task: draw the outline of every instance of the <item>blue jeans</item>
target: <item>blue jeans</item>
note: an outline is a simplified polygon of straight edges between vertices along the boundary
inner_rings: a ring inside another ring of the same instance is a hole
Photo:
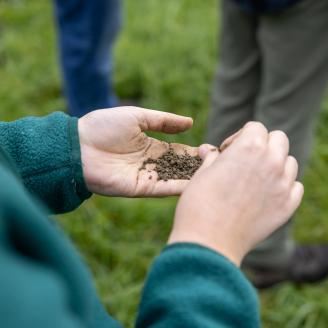
[[[112,66],[112,47],[121,24],[121,4],[120,0],[54,0],[58,32],[59,45],[61,61],[64,79],[64,84],[65,92],[68,102],[69,113],[73,116],[81,117],[88,112],[95,109],[113,107],[117,105],[117,101],[113,89],[111,76]]]

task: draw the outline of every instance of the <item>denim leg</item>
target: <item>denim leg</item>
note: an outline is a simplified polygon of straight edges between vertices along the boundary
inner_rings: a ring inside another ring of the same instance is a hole
[[[111,76],[112,66],[112,47],[121,24],[121,0],[54,0],[55,6],[55,12],[58,30],[58,36],[60,55],[64,79],[64,84],[65,92],[68,102],[69,113],[74,116],[80,117],[92,110],[102,108],[106,108],[116,106],[117,102],[113,89]]]

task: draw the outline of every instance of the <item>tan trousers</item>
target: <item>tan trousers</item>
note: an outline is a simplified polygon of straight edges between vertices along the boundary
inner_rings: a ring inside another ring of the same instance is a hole
[[[219,65],[214,85],[211,110],[208,127],[207,143],[218,144],[250,120],[260,121],[270,130],[281,129],[290,137],[291,154],[297,158],[300,166],[300,175],[304,171],[304,167],[310,152],[313,139],[313,132],[316,119],[328,80],[328,0],[304,0],[293,6],[275,13],[261,14],[253,14],[243,11],[231,0],[222,0],[222,23],[219,54]],[[290,224],[287,224],[249,254],[246,260],[249,264],[266,267],[284,265],[293,249],[293,243],[290,237]]]

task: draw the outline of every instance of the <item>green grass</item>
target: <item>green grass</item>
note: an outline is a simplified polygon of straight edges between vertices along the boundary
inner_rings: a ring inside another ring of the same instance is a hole
[[[177,137],[162,137],[168,140],[176,140],[194,145],[202,142],[209,105],[209,91],[217,60],[217,39],[219,20],[216,0],[168,0],[164,1],[148,0],[137,1],[125,0],[125,25],[116,48],[115,86],[119,95],[125,98],[140,97],[143,106],[190,115],[196,120],[192,130]],[[94,197],[73,213],[60,217],[59,221],[71,236],[92,268],[99,292],[109,311],[128,326],[132,326],[144,278],[151,261],[164,245],[171,225],[176,199],[139,200]],[[51,2],[39,0],[0,0],[0,116],[2,120],[11,120],[26,115],[42,115],[66,106],[61,94],[60,74],[57,61]],[[263,327],[293,327],[319,328],[328,326],[328,282],[313,286],[299,287],[285,284],[261,294]],[[328,130],[328,102],[326,102],[320,120],[313,156],[305,177],[305,199],[295,221],[295,238],[305,242],[328,242],[327,200],[328,190],[327,166],[328,162]]]

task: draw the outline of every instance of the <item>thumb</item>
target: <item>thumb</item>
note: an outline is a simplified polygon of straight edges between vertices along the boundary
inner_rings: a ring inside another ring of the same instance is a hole
[[[128,107],[129,110],[133,112],[138,119],[140,127],[142,131],[150,131],[161,132],[170,134],[174,134],[186,131],[193,126],[193,122],[192,118],[171,113],[153,110],[143,108],[133,107],[132,108]]]
[[[204,144],[200,146],[198,151],[199,155],[203,162],[199,170],[200,171],[210,166],[217,158],[219,154],[218,150],[219,149],[214,146],[209,144]]]

